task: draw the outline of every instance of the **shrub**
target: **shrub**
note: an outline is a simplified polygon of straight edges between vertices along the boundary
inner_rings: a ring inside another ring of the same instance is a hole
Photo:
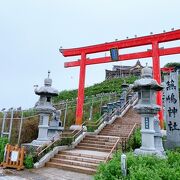
[[[4,151],[5,147],[8,142],[8,138],[4,137],[0,138],[0,163],[3,162],[4,156]]]
[[[65,145],[69,145],[68,146],[72,144],[73,140],[73,138],[71,137],[65,137],[67,138],[62,138],[60,141],[59,145],[61,146]]]
[[[134,150],[135,149],[140,147],[141,145],[141,135],[140,128],[136,129],[135,133],[132,135],[128,141],[128,149]]]
[[[87,126],[87,131],[89,132],[93,132],[98,128],[95,126],[89,126],[91,125]]]
[[[125,177],[122,176],[120,166],[120,157],[121,153],[119,153],[113,157],[113,159],[106,164],[101,164],[98,169],[97,173],[95,176],[95,180],[121,179],[142,180],[173,180],[180,179],[180,153],[177,151],[168,151],[167,154],[167,158],[165,159],[157,158],[159,157],[148,155],[150,156],[136,156],[131,152],[127,153],[127,176]]]
[[[120,178],[121,176],[120,163],[119,158],[120,160],[120,156],[121,155],[117,154],[115,155],[114,155],[112,160],[110,160],[107,164],[101,163],[99,167],[98,168],[97,173],[94,178],[96,180],[115,180]]]
[[[27,169],[33,168],[34,162],[33,161],[33,157],[30,153],[29,155],[26,155],[24,160],[24,164]]]

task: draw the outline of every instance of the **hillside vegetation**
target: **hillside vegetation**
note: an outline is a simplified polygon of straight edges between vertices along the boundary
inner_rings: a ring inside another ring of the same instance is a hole
[[[118,100],[118,96],[115,97],[115,100],[113,94],[109,96],[107,95],[102,98],[102,104],[99,97],[94,97],[93,104],[93,106],[92,103],[92,95],[96,96],[98,94],[115,92],[119,94],[121,93],[121,85],[124,81],[124,79],[114,79],[112,80],[107,80],[89,87],[85,88],[85,94],[86,98],[84,106],[83,115],[83,119],[84,121],[89,119],[90,113],[90,107],[92,106],[92,120],[96,120],[100,117],[101,113],[101,108],[100,106],[105,104],[109,102],[110,101]],[[68,103],[67,114],[66,118],[64,118],[65,114],[65,109],[64,111],[62,107],[61,114],[61,120],[67,129],[70,126],[75,123],[76,101],[77,94],[77,90],[65,90],[60,92],[58,97],[54,99],[54,103],[60,104],[58,103],[60,102],[68,99]],[[24,143],[29,142],[37,138],[38,130],[38,116],[34,117],[35,113],[34,111],[30,109],[30,110],[24,112],[24,117],[26,117],[30,116],[31,117],[23,121],[21,139],[20,143]],[[14,120],[12,130],[11,142],[12,144],[16,144],[17,142],[20,124],[20,120]],[[125,79],[127,83],[133,83],[136,78],[135,77],[131,77]],[[14,115],[15,118],[20,118],[21,116],[22,115],[17,112]],[[0,115],[0,130],[1,132],[2,120],[2,112]],[[6,127],[7,129],[10,120],[8,120]],[[10,113],[8,113],[8,118],[10,118]]]
[[[168,63],[163,67],[174,67],[175,69],[175,71],[179,69],[180,69],[180,63],[176,62],[170,62],[172,63]]]
[[[121,92],[121,86],[123,83],[125,79],[126,83],[131,84],[138,78],[133,76],[131,77],[119,79],[106,80],[100,83],[95,84],[91,86],[85,88],[85,96],[91,96],[103,93],[117,92],[115,93],[120,94]],[[77,96],[77,89],[75,90],[67,90],[61,91],[58,96],[59,97],[54,98],[54,103],[56,103],[60,101],[70,99],[68,100],[75,99]]]
[[[101,115],[101,107],[109,102],[117,101],[119,99],[122,89],[121,90],[121,86],[126,80],[126,83],[131,84],[138,78],[133,76],[128,78],[118,79],[106,80],[100,83],[94,84],[93,86],[87,87],[85,89],[85,101],[83,109],[83,121],[87,121],[90,117],[91,111],[92,108],[92,119],[90,119],[94,121],[98,120]],[[68,100],[68,108],[66,120],[65,125],[65,127],[68,127],[75,123],[76,102],[77,94],[77,89],[75,90],[65,90],[60,92],[58,96],[54,100],[55,105],[60,103],[60,102]],[[62,112],[62,116],[61,117],[63,121],[64,117],[65,112],[61,111]],[[116,93],[115,95],[111,94],[112,93]],[[111,93],[109,95],[106,93]]]

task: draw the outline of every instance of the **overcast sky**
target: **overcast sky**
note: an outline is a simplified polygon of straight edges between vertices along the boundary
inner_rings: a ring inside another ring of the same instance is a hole
[[[78,57],[65,58],[59,52],[59,47],[67,48],[84,46],[89,45],[113,41],[116,39],[124,39],[128,36],[129,38],[135,35],[142,36],[147,35],[151,32],[156,33],[160,33],[164,30],[169,31],[174,27],[176,29],[180,28],[180,0],[0,0],[0,85],[0,109],[4,107],[8,108],[12,107],[16,108],[20,106],[27,108],[33,107],[38,98],[34,93],[34,85],[38,84],[39,86],[43,85],[44,78],[46,77],[49,69],[53,80],[53,86],[59,90],[70,89],[76,89],[78,85],[79,67],[64,69],[64,62],[77,59]],[[105,77],[105,69],[112,69],[113,64],[125,65],[134,65],[136,61],[127,61],[127,62],[103,64],[91,66],[87,66],[86,81],[86,86],[103,81]],[[161,57],[161,67],[168,62],[180,62],[180,55]],[[165,47],[180,46],[180,41],[174,43],[162,44]],[[151,66],[151,59],[140,60],[144,66],[147,61]],[[148,47],[144,47],[145,51]],[[126,49],[121,52],[126,52]]]

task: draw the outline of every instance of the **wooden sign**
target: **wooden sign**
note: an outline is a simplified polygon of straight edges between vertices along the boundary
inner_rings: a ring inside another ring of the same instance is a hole
[[[16,168],[18,170],[24,169],[24,165],[23,164],[25,152],[24,147],[21,148],[16,145],[17,146],[13,146],[9,144],[7,144],[5,149],[4,158],[4,162],[2,164],[4,168],[10,167],[11,168]]]

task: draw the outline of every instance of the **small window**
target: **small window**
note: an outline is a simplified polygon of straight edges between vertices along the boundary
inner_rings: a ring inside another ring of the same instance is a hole
[[[150,103],[150,91],[142,91],[142,102],[146,103]]]
[[[47,97],[47,102],[51,102],[51,97]]]

